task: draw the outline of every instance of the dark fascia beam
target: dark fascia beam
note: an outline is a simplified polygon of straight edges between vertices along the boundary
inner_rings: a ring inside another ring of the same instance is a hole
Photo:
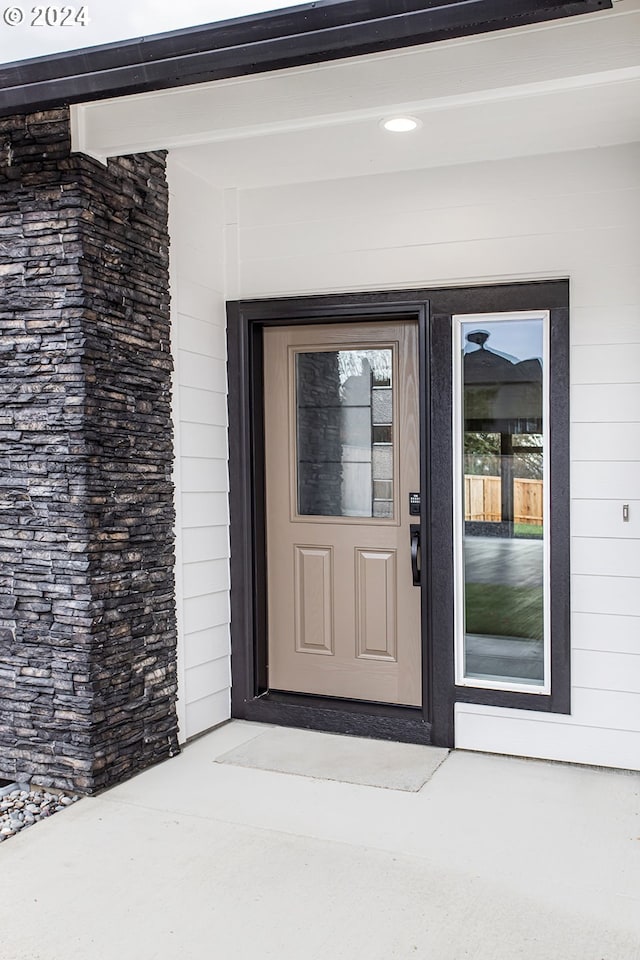
[[[478,34],[610,9],[613,0],[454,0],[444,3],[439,0],[320,0],[287,9],[159,35],[13,63],[0,68],[0,117],[70,104],[122,96],[286,68]]]

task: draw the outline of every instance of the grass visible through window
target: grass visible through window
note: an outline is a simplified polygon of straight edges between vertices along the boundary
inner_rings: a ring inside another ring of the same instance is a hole
[[[513,528],[513,533],[515,537],[530,538],[534,537],[539,538],[543,538],[543,524],[514,523]]]
[[[466,620],[465,628],[467,633],[475,634],[543,640],[544,626],[543,589],[539,587],[517,587],[500,584],[468,583],[465,588]]]

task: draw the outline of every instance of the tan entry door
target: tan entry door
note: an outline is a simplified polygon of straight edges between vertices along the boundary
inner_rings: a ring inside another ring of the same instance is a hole
[[[274,689],[408,705],[421,705],[420,589],[413,585],[410,540],[409,493],[419,491],[419,452],[417,326],[408,320],[372,324],[356,323],[268,328],[264,344],[269,688]]]

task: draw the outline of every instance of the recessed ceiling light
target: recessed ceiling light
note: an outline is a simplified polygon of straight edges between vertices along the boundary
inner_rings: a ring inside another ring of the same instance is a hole
[[[416,118],[408,116],[399,116],[385,119],[381,121],[381,126],[386,130],[390,132],[396,132],[400,133],[413,131],[421,126],[421,122]]]

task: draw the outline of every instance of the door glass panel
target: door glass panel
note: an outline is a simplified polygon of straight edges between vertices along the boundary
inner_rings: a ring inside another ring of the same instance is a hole
[[[350,349],[296,353],[297,511],[299,515],[393,518],[394,476],[392,348],[379,349]]]
[[[544,319],[496,320],[484,319],[480,322],[462,322],[462,398],[462,478],[462,569],[464,584],[464,603],[461,613],[464,623],[463,680],[478,680],[489,686],[494,682],[541,687],[545,685],[544,488],[544,323]]]

